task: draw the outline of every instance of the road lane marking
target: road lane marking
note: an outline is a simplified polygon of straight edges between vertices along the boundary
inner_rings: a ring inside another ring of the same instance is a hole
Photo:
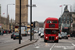
[[[68,49],[74,49],[74,46],[54,46],[54,48],[55,48],[58,49],[56,48]]]
[[[75,46],[75,44],[72,43],[73,46]]]
[[[52,50],[52,49],[56,43],[54,43],[52,47],[51,46],[50,50]]]
[[[70,41],[69,42],[75,47],[75,44]]]
[[[34,46],[37,46],[34,48],[40,48],[39,45],[40,44]]]
[[[39,48],[39,46],[34,47],[37,48]]]
[[[68,48],[64,47],[62,48],[66,49]]]

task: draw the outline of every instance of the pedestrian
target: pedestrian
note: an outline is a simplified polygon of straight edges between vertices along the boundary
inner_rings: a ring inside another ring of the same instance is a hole
[[[3,27],[1,30],[1,35],[3,35]]]
[[[1,35],[3,35],[3,31],[1,29]]]
[[[1,34],[1,29],[0,31],[0,36]]]

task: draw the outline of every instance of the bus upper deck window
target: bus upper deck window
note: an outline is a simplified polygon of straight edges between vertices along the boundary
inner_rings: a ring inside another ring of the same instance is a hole
[[[52,21],[48,20],[47,23],[52,23]]]
[[[53,21],[53,23],[57,23],[57,21]]]
[[[46,22],[49,23],[49,21]]]

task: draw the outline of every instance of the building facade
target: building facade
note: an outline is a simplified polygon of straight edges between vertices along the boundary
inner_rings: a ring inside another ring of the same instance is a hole
[[[1,3],[0,5],[0,24],[1,22]]]
[[[0,16],[0,22],[1,28],[3,28],[5,30],[9,30],[9,15],[7,18]]]
[[[63,13],[59,19],[59,29],[61,29],[61,32],[63,28],[68,27],[71,31],[71,24],[73,21],[72,15],[70,11],[69,13],[68,7],[67,5],[64,9],[64,12]]]
[[[21,0],[21,25],[26,26],[28,23],[28,7],[25,5],[28,5],[28,0]],[[18,0],[16,0],[16,9],[15,7],[16,11],[15,20],[16,25],[20,25],[19,24],[20,19],[19,21],[20,15],[20,1]]]
[[[72,25],[72,30],[75,31],[75,12],[71,12],[73,20]]]
[[[44,22],[39,22],[39,28],[44,28]]]
[[[1,3],[0,5],[0,17],[1,15]]]

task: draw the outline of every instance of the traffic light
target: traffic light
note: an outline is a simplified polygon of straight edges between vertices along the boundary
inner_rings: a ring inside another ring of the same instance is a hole
[[[33,22],[33,26],[35,29],[35,22]]]
[[[30,26],[35,28],[35,22],[32,22],[31,24],[32,25]]]
[[[31,22],[31,27],[33,27],[33,22]]]

